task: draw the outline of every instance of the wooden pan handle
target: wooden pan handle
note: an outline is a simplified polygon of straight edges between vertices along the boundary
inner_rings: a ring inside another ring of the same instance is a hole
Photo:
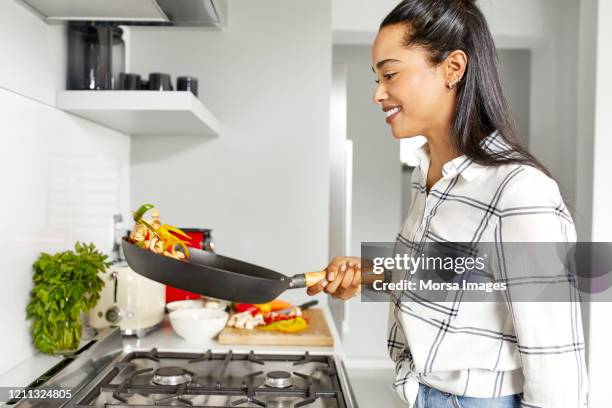
[[[303,275],[305,275],[306,287],[310,287],[313,286],[322,280],[326,278],[326,272],[324,271],[315,271],[313,272],[307,272]]]
[[[314,285],[324,279],[325,279],[326,271],[316,271],[314,272],[309,272],[302,274],[294,275],[289,282],[288,288],[300,288],[309,287]]]
[[[312,272],[306,272],[306,273],[293,276],[289,285],[290,288],[299,288],[310,287],[316,284],[322,280],[326,279],[326,271],[316,271]],[[374,282],[378,280],[384,280],[385,276],[384,275],[374,274],[370,268],[366,268],[365,270],[362,270],[362,274],[361,278],[362,284],[366,285],[370,285]]]

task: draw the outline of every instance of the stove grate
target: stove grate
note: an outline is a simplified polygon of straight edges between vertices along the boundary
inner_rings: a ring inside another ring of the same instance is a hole
[[[188,361],[188,363],[192,364],[193,363],[199,362],[212,360],[213,354],[212,356],[212,352],[209,348],[206,352],[199,356]]]
[[[186,384],[180,384],[176,390],[176,394],[174,395],[157,400],[155,400],[155,405],[159,405],[170,401],[176,401],[188,406],[192,406],[194,404],[189,400],[183,397],[183,396],[186,392]]]
[[[293,365],[295,366],[299,365],[303,365],[311,362],[312,360],[309,352],[307,350],[301,360],[294,362]]]
[[[232,359],[233,353],[232,350],[228,351],[226,355],[223,363],[219,371],[219,373],[216,380],[216,385],[217,389],[221,389],[223,382],[223,377],[226,371],[230,361],[232,361]]]
[[[129,396],[134,395],[129,392],[130,386],[131,388],[132,380],[137,376],[154,370],[151,368],[144,369],[138,370],[134,372],[124,381],[120,385],[112,394],[114,398],[124,403],[127,403],[127,399],[123,398],[122,394],[125,394]]]
[[[246,375],[242,382],[242,388],[246,390],[246,397],[239,400],[235,401],[230,405],[237,406],[241,405],[245,403],[253,403],[260,406],[265,407],[266,404],[254,397],[255,391],[254,382],[254,378],[259,375],[263,374],[263,370]]]
[[[223,406],[230,407],[247,405],[264,407],[271,404],[271,398],[290,399],[293,407],[305,407],[321,400],[331,399],[341,408],[346,407],[332,356],[312,355],[307,351],[302,355],[279,355],[255,354],[253,350],[244,354],[234,354],[232,350],[225,353],[212,353],[211,349],[203,353],[161,352],[153,349],[148,351],[139,351],[130,353],[123,357],[122,361],[114,364],[112,375],[107,375],[82,399],[77,403],[75,408],[92,408],[96,406],[110,408],[127,408],[131,407],[144,408],[181,405],[186,406],[198,405],[198,408],[204,408],[197,402],[202,400],[197,396],[223,396],[229,398]],[[265,376],[263,369],[249,374],[243,374],[242,380],[232,376],[228,367],[236,361],[245,362],[261,365],[282,363],[295,366],[308,370],[308,374],[293,371],[293,375],[301,379],[288,388],[268,388],[260,376]],[[146,359],[174,366],[193,364],[190,368],[193,377],[191,381],[180,385],[162,385],[134,380],[139,376],[154,371],[155,367],[135,370],[144,363],[135,360]],[[206,383],[200,384],[197,380],[198,373],[201,379],[208,362],[214,362],[215,371],[210,370],[212,375]],[[149,399],[149,401],[134,402],[133,395],[139,395]],[[122,378],[121,382],[112,383],[114,379]],[[101,395],[102,391],[111,394],[106,396]],[[96,401],[99,396],[101,405],[97,405]],[[231,385],[235,380],[241,381],[237,384]],[[308,363],[314,364],[307,368]]]

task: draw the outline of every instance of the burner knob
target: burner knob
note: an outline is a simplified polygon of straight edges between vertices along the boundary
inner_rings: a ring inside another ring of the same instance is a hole
[[[106,315],[105,316],[107,321],[111,323],[118,323],[122,318],[123,313],[122,313],[121,309],[115,306],[113,306],[106,311]]]

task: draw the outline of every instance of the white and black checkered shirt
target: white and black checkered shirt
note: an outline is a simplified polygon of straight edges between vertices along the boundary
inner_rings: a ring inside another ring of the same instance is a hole
[[[496,302],[415,302],[400,295],[391,303],[388,343],[389,354],[396,363],[397,379],[394,385],[399,395],[412,405],[418,391],[418,382],[452,394],[469,397],[490,398],[522,393],[522,406],[533,408],[586,408],[588,382],[585,362],[583,329],[579,302],[514,302],[510,300]],[[413,198],[407,218],[398,237],[397,245],[419,242],[486,242],[497,246],[509,242],[575,242],[576,234],[572,219],[564,204],[556,182],[532,166],[516,164],[493,166],[480,165],[463,156],[446,163],[443,168],[443,176],[427,194],[425,184],[430,159],[423,146],[417,153],[420,162],[412,177]],[[483,140],[482,146],[493,151],[505,151],[509,149],[496,131]]]

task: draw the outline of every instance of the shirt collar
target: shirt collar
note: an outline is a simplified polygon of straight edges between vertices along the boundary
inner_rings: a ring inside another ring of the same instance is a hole
[[[466,155],[462,155],[444,164],[442,170],[443,178],[451,178],[459,174],[469,182],[473,180],[486,166],[477,163],[470,159]],[[508,149],[497,131],[494,131],[483,139],[479,145],[485,150],[493,152],[503,151]],[[425,175],[428,171],[430,160],[427,142],[425,141],[422,146],[415,150],[414,155],[418,160],[420,171]]]

